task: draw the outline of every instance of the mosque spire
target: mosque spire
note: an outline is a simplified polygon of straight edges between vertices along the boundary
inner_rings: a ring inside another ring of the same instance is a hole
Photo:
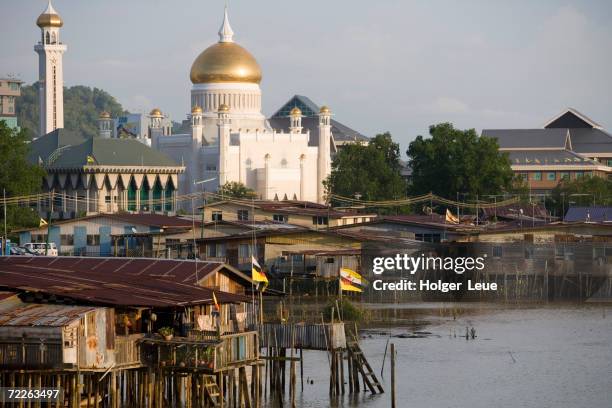
[[[52,5],[51,0],[48,0],[48,5],[46,9],[43,13],[44,14],[57,14]]]
[[[230,25],[228,15],[227,8],[227,4],[225,7],[224,15],[224,19],[221,27],[218,33],[220,38],[219,42],[233,42],[233,37],[234,33]]]

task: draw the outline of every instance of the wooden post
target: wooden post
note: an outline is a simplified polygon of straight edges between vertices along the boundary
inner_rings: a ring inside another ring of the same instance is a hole
[[[295,399],[296,401],[296,363],[294,359],[292,359],[290,363],[290,386],[291,404],[291,408],[295,408],[296,406]]]
[[[224,407],[224,377],[223,372],[218,373],[218,378],[219,396],[218,400],[219,402],[219,407],[222,408]]]
[[[340,373],[339,371],[340,378],[341,394],[345,395],[344,375],[344,350],[340,349],[339,355]]]
[[[391,343],[390,349],[391,359],[391,404],[392,408],[396,408],[396,389],[395,385],[396,381],[395,374],[395,348],[394,343]]]
[[[301,388],[302,393],[304,389],[304,381],[303,362],[303,350],[301,346],[300,348],[300,370]]]
[[[94,376],[93,380],[94,382],[94,408],[99,408],[99,401],[98,403],[99,397],[99,381],[97,377],[99,376],[95,375]]]

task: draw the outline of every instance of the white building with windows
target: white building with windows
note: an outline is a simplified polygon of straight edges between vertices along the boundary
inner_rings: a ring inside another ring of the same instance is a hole
[[[256,191],[261,199],[294,199],[321,203],[325,201],[323,181],[331,172],[331,155],[334,144],[331,128],[331,112],[325,105],[319,109],[316,133],[302,128],[302,112],[297,107],[291,111],[289,131],[281,131],[274,129],[261,111],[261,101],[262,95],[260,85],[262,74],[259,64],[247,50],[236,43],[226,10],[219,34],[219,41],[206,49],[196,58],[191,68],[190,77],[193,84],[191,91],[191,133],[171,135],[164,131],[160,118],[155,114],[151,114],[151,146],[163,152],[185,166],[185,173],[180,175],[181,194],[197,191],[214,191],[227,182],[239,182]],[[210,180],[202,186],[194,184],[200,181]]]

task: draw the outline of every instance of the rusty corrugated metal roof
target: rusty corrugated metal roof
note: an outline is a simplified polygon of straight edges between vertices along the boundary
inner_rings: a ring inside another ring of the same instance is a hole
[[[68,306],[64,305],[44,304],[29,304],[20,304],[11,309],[0,312],[0,326],[36,326],[55,327],[64,326],[75,320],[79,319],[89,312],[96,309],[92,307]]]
[[[110,305],[154,307],[180,307],[197,304],[213,304],[211,289],[197,286],[197,282],[209,274],[219,270],[225,270],[236,276],[236,271],[222,263],[214,262],[175,260],[163,260],[140,258],[97,258],[75,257],[26,257],[10,256],[0,258],[0,288],[23,291],[41,292],[94,304]],[[214,291],[220,303],[233,303],[249,301],[248,297],[222,292]]]
[[[17,292],[11,291],[0,291],[0,301],[9,298],[18,294]]]

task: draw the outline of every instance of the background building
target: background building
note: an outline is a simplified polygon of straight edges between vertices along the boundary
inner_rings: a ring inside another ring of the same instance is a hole
[[[15,107],[15,99],[21,95],[21,87],[22,81],[18,79],[9,77],[7,78],[0,78],[0,121],[5,121],[8,126],[15,129],[18,128],[18,124]]]
[[[608,177],[612,172],[612,136],[599,125],[585,115],[572,108],[568,108],[545,124],[543,128],[529,129],[484,129],[481,135],[497,139],[500,150],[508,153],[513,171],[527,183],[531,191],[536,194],[547,194],[563,180],[574,180],[590,176]]]
[[[174,212],[176,207],[176,193],[178,186],[178,176],[184,169],[166,156],[135,140],[98,137],[86,139],[75,133],[64,129],[58,129],[31,142],[30,163],[39,164],[47,173],[43,185],[44,190],[55,193],[54,200],[46,203],[39,209],[43,215],[51,210],[53,218],[70,218],[80,214],[111,213],[122,211],[139,212]],[[101,118],[102,121],[112,122],[111,118]]]
[[[129,114],[122,115],[114,119],[113,131],[111,137],[120,138],[133,138],[144,144],[151,145],[151,138],[150,131],[152,124],[152,119],[151,114],[135,113],[127,113]],[[161,125],[162,133],[165,135],[170,135],[172,128],[172,120],[166,115],[162,114]],[[153,113],[157,111],[161,113],[160,109],[155,109],[150,113]]]
[[[321,106],[317,105],[308,97],[301,95],[295,95],[270,117],[269,121],[271,128],[287,132],[291,126],[291,112],[294,108],[298,108],[302,114],[302,127],[312,134],[316,134],[318,123],[318,116]],[[335,150],[336,150],[347,144],[367,144],[369,140],[368,137],[338,121],[339,120],[331,119],[331,132],[333,137]]]

